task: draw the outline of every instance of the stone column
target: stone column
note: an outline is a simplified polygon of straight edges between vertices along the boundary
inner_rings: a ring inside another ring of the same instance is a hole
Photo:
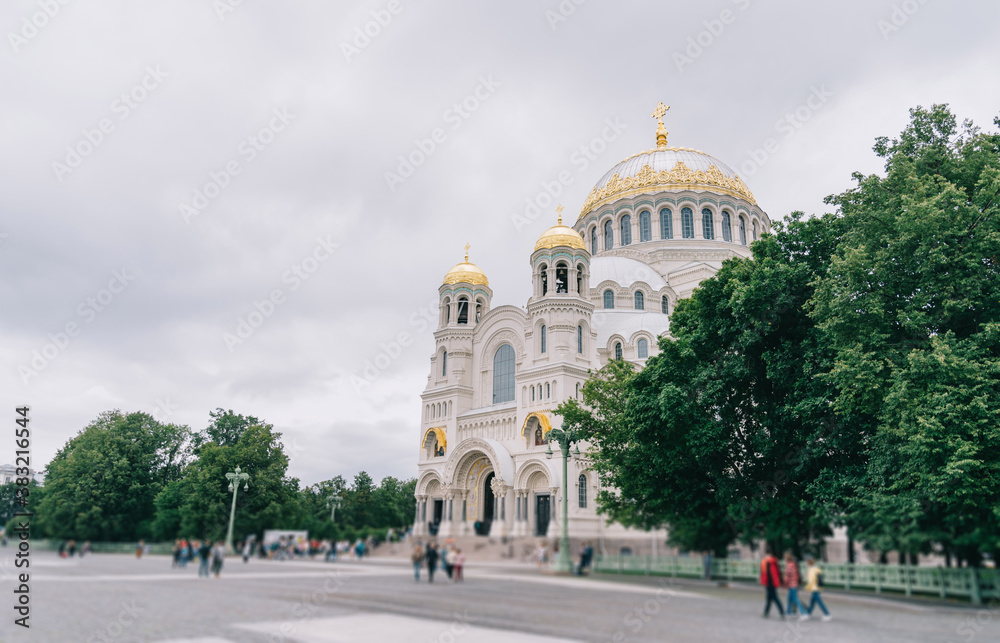
[[[546,536],[551,545],[559,538],[560,532],[560,528],[559,518],[561,513],[560,496],[560,487],[550,487],[550,518]]]
[[[453,527],[452,504],[454,494],[451,484],[442,485],[443,511],[442,521],[439,527],[438,536],[447,537],[453,535]]]
[[[414,525],[414,535],[427,536],[426,505],[427,495],[417,495],[416,510],[416,517]]]
[[[673,239],[682,239],[683,237],[682,222],[680,208],[672,208],[673,234]]]
[[[494,495],[494,517],[491,527],[489,537],[502,537],[507,535],[509,531],[507,525],[507,506],[503,507],[503,513],[501,510],[501,504],[505,504],[507,493],[510,488],[503,479],[495,477],[491,483],[491,489]]]

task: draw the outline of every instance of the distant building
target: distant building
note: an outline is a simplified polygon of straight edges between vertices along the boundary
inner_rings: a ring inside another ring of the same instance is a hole
[[[12,464],[0,465],[0,484],[6,484],[15,482],[17,477],[24,477],[17,474],[18,467]],[[34,469],[29,467],[29,474],[39,485],[43,484],[45,475],[44,471],[39,472]]]

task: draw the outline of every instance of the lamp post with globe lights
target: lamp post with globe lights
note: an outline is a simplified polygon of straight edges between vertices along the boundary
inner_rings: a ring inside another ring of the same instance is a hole
[[[248,491],[248,483],[249,475],[241,470],[240,466],[236,466],[235,472],[230,472],[224,475],[230,480],[228,488],[233,494],[230,519],[227,534],[227,547],[230,551],[234,551],[233,538],[236,501],[239,485],[244,483],[244,491]]]
[[[554,571],[561,573],[571,573],[573,568],[569,550],[568,517],[568,460],[573,457],[580,457],[580,452],[578,446],[570,454],[570,447],[581,439],[576,430],[564,430],[555,428],[548,431],[549,445],[545,453],[547,459],[551,459],[554,454],[550,444],[554,441],[559,444],[562,454],[562,496],[561,501],[562,511],[560,545],[558,555],[553,566]]]

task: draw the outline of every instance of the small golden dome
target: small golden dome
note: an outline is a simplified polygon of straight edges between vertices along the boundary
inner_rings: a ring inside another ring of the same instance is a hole
[[[468,250],[470,246],[466,244],[466,253],[464,262],[458,264],[449,271],[444,278],[443,285],[451,285],[459,283],[468,283],[474,285],[479,285],[488,286],[488,280],[484,272],[477,266],[468,261]]]
[[[560,246],[568,247],[577,249],[586,250],[586,247],[582,238],[578,232],[572,228],[562,225],[562,219],[561,214],[563,207],[561,204],[557,209],[559,216],[557,225],[550,228],[542,234],[536,243],[534,251],[542,249],[549,249]]]

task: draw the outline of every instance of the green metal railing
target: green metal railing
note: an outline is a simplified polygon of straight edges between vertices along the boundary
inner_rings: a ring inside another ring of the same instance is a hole
[[[899,593],[907,596],[922,595],[967,600],[976,606],[992,599],[1000,599],[1000,575],[993,569],[926,567],[905,565],[857,564],[838,564],[822,563],[824,587],[850,590]],[[635,574],[681,578],[705,578],[704,558],[698,556],[678,557],[624,556],[596,555],[593,570],[604,573]],[[745,581],[758,582],[760,561],[746,560],[712,559],[710,574],[713,580]]]
[[[91,542],[91,553],[129,553],[134,554],[138,546],[137,542],[118,543],[102,542]],[[31,539],[31,545],[32,549],[55,551],[59,549],[60,540],[44,539]],[[149,554],[171,554],[173,549],[173,543],[148,543]],[[76,541],[76,550],[78,553],[83,545],[83,541]]]

